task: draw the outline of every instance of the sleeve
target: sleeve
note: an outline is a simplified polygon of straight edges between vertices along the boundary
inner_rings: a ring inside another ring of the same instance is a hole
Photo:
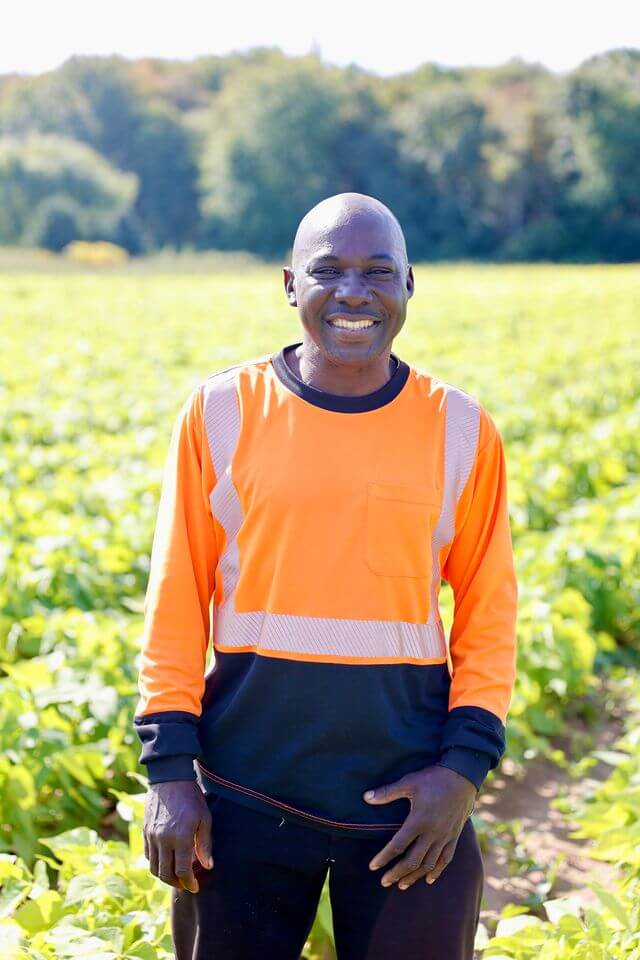
[[[508,512],[506,466],[502,440],[492,418],[480,406],[480,426],[476,457],[456,510],[455,534],[443,568],[443,576],[452,586],[454,597],[454,617],[450,637],[452,672],[448,713],[443,732],[440,757],[437,764],[454,770],[469,779],[479,790],[489,771],[497,766],[505,750],[505,725],[516,673],[516,626],[518,593]]]
[[[144,605],[144,624],[138,684],[140,697],[134,716],[134,728],[143,746],[139,761],[147,766],[149,783],[173,780],[195,780],[193,758],[199,755],[198,722],[201,714],[207,651],[210,635],[210,606],[214,588],[218,552],[209,496],[215,480],[204,429],[202,387],[197,387],[183,405],[174,424],[163,476],[161,493],[152,546],[150,569]]]

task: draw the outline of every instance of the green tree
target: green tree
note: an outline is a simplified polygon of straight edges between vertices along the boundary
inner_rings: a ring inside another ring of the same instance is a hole
[[[119,168],[136,174],[140,185],[135,206],[122,235],[131,249],[146,250],[169,244],[179,246],[194,240],[198,217],[197,168],[193,155],[192,137],[181,121],[179,112],[169,104],[156,99],[146,100],[137,88],[132,71],[124,58],[73,57],[60,68],[66,82],[74,89],[81,89],[89,102],[94,123],[87,135],[89,142]]]
[[[138,245],[140,249],[150,249],[169,245],[178,247],[196,240],[199,217],[197,181],[198,171],[192,139],[172,108],[158,101],[148,106],[140,115],[128,145],[125,169],[133,171],[138,179],[140,186],[134,209],[138,230]]]
[[[345,189],[371,193],[387,203],[403,223],[411,258],[482,257],[509,259],[632,260],[640,258],[640,51],[622,49],[591,58],[565,77],[516,58],[496,68],[448,68],[432,64],[386,79],[356,67],[330,68],[314,55],[292,59],[277,48],[260,47],[223,57],[203,57],[188,63],[151,58],[130,62],[121,57],[73,57],[58,69],[36,77],[0,76],[0,137],[25,139],[31,134],[54,135],[88,145],[114,169],[134,174],[139,184],[134,203],[119,220],[115,239],[133,252],[186,244],[243,249],[278,258],[288,250],[298,219],[319,199]],[[31,232],[52,245],[83,228],[83,200],[54,182],[29,219]],[[19,189],[0,213],[5,235],[22,236],[21,193]]]
[[[440,256],[485,254],[494,246],[496,234],[487,201],[489,181],[486,148],[500,140],[500,132],[486,120],[486,107],[459,84],[448,83],[422,89],[407,98],[396,111],[395,122],[401,138],[403,155],[420,170],[426,188],[434,191],[429,242],[433,253]]]
[[[566,95],[566,113],[571,123],[572,155],[576,175],[568,195],[568,214],[571,218],[577,243],[592,256],[608,260],[634,260],[640,258],[640,51],[621,50],[589,59],[568,79]]]
[[[157,98],[145,98],[137,87],[135,74],[126,60],[117,56],[105,58],[93,57],[71,57],[58,71],[28,80],[26,84],[12,84],[0,99],[0,128],[4,133],[24,135],[30,132],[56,133],[63,137],[84,141],[116,167],[137,176],[139,187],[134,208],[122,225],[119,237],[131,250],[144,250],[169,244],[177,246],[194,241],[198,218],[197,167],[193,152],[193,139],[176,108]]]
[[[94,150],[87,146],[55,135],[33,134],[27,137],[0,137],[0,243],[38,245],[59,249],[72,239],[114,239],[121,221],[134,204],[138,185],[136,175],[119,172]]]
[[[251,66],[229,76],[213,105],[203,151],[201,187],[203,195],[202,209],[204,218],[203,242],[217,246],[246,249],[268,256],[282,256],[290,248],[297,222],[311,206],[328,195],[349,190],[373,193],[392,206],[401,193],[397,184],[398,163],[395,138],[383,110],[356,70],[348,74],[321,66],[316,56],[294,60],[271,59]]]

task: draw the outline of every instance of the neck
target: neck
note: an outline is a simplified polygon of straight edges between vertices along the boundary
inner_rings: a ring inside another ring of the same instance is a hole
[[[391,377],[394,371],[394,365],[390,357],[391,350],[390,346],[381,354],[374,359],[361,364],[348,364],[334,363],[323,354],[312,341],[305,339],[302,344],[288,354],[287,360],[294,374],[307,385],[324,392],[341,396],[354,396],[368,394],[381,388]]]

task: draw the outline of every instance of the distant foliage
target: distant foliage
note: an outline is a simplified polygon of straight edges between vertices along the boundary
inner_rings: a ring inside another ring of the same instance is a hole
[[[349,78],[339,69],[319,69],[316,59],[285,60],[278,58],[273,62],[257,63],[230,75],[217,96],[205,124],[206,131],[201,162],[203,229],[206,240],[216,247],[246,248],[268,257],[288,250],[298,222],[305,211],[329,194],[349,190],[373,194],[390,203],[401,203],[401,193],[393,188],[389,172],[397,170],[399,161],[385,116],[369,90],[357,75]]]
[[[137,178],[138,188],[113,237],[106,224],[98,227],[97,239],[114,239],[133,253],[184,247],[244,250],[278,260],[287,254],[296,224],[310,206],[330,194],[350,190],[372,194],[390,205],[403,224],[412,260],[471,258],[498,260],[630,261],[640,259],[640,51],[625,48],[591,58],[564,76],[516,59],[496,68],[443,68],[429,63],[409,73],[383,79],[356,67],[331,67],[314,54],[292,59],[277,49],[260,48],[226,57],[203,57],[188,63],[147,59],[132,62],[119,57],[72,57],[58,69],[37,77],[0,76],[0,138],[23,141],[34,134],[60,137],[89,146],[118,171]],[[82,237],[77,183],[51,184],[40,210],[28,204],[32,230],[24,236],[24,214],[4,211],[0,243],[41,243],[50,248]],[[7,166],[0,168],[0,198],[16,184]]]
[[[134,202],[138,187],[138,179],[115,168],[103,157],[87,145],[55,135],[30,134],[24,137],[15,136],[0,138],[0,243],[16,243],[58,250],[76,238],[108,237],[115,235],[120,223]]]

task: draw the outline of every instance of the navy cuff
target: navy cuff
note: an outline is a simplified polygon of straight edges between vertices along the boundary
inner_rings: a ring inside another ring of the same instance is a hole
[[[496,767],[505,751],[506,741],[506,733],[504,725],[498,716],[483,708],[469,705],[450,709],[443,731],[441,740],[439,764],[454,770],[467,778],[479,789],[490,770]]]
[[[154,759],[146,762],[149,784],[173,781],[180,781],[196,780],[193,757],[185,755],[179,755]]]
[[[178,758],[184,755],[193,758],[200,754],[200,743],[198,734],[199,718],[192,714],[180,711],[169,711],[134,717],[134,729],[142,744],[142,749],[139,759],[140,763],[147,764],[166,759]]]
[[[491,767],[492,759],[489,754],[463,747],[452,747],[444,752],[435,765],[439,765],[455,771],[467,779],[479,790]]]

